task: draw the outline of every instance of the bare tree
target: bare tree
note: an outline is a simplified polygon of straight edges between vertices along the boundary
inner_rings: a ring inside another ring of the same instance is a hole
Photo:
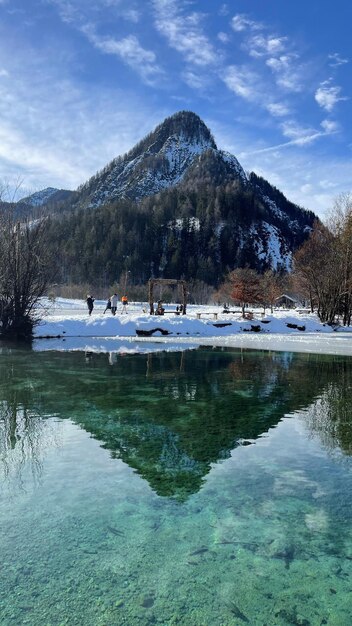
[[[317,312],[321,321],[332,324],[339,310],[343,288],[343,284],[341,272],[341,259],[338,249],[338,243],[336,238],[332,232],[320,222],[316,222],[309,238],[297,252],[294,257],[294,265],[295,271],[302,283],[306,288],[310,295],[311,301],[316,300],[318,309]]]
[[[38,301],[45,293],[54,276],[53,254],[47,250],[46,233],[46,220],[42,219],[32,222],[28,221],[20,222],[15,220],[10,207],[0,215],[0,335],[15,338],[29,338],[32,334],[33,327],[38,320]]]
[[[284,288],[285,283],[288,279],[281,274],[268,269],[261,278],[262,292],[262,301],[264,308],[264,315],[265,313],[265,309],[269,304],[272,314],[275,301],[282,293]]]
[[[342,289],[340,305],[344,325],[350,325],[352,313],[352,192],[341,195],[337,197],[328,218],[328,227],[334,236],[336,245],[336,254],[340,267],[340,279],[342,282]]]

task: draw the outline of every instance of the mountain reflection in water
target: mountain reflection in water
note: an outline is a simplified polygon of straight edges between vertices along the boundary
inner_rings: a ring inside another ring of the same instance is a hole
[[[30,458],[34,473],[40,474],[41,460],[49,439],[60,435],[49,428],[50,417],[71,420],[93,436],[115,457],[126,463],[148,482],[158,495],[184,500],[199,490],[212,464],[229,457],[233,449],[240,445],[248,445],[277,425],[283,416],[311,407],[306,420],[307,427],[320,437],[324,446],[350,455],[352,448],[352,424],[349,400],[352,384],[352,359],[329,356],[216,349],[201,349],[190,352],[119,356],[111,367],[107,355],[75,353],[37,353],[30,350],[2,348],[0,366],[0,448],[5,479],[8,471],[9,455],[16,455],[19,465]]]

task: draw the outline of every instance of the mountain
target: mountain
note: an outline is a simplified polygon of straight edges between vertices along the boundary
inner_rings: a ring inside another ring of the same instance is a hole
[[[180,112],[168,118],[143,140],[124,156],[115,159],[78,189],[79,195],[76,204],[80,206],[97,207],[109,201],[123,197],[138,201],[147,196],[153,195],[179,183],[197,158],[208,149],[217,150],[215,142],[209,130],[201,119],[193,113],[187,112]]]
[[[64,202],[51,203],[56,193],[49,195],[49,203],[42,208],[49,213],[60,212],[52,228],[52,245],[57,247],[61,265],[65,270],[65,280],[98,281],[103,274],[105,281],[113,281],[125,270],[129,269],[135,282],[143,282],[151,276],[182,277],[201,280],[213,285],[218,284],[227,272],[237,267],[248,265],[260,271],[269,269],[290,271],[293,251],[307,238],[316,216],[291,202],[269,182],[253,173],[247,175],[235,156],[218,149],[210,131],[201,119],[193,112],[181,111],[168,118],[126,154],[115,159],[74,192],[68,193]]]
[[[51,187],[49,187],[34,193],[28,196],[21,199],[19,203],[33,207],[37,207],[42,206],[50,201],[54,195],[58,194],[61,190]]]
[[[58,189],[51,187],[49,187],[22,198],[16,202],[0,202],[0,211],[10,211],[15,217],[20,219],[27,218],[31,219],[58,211],[67,206],[69,199],[71,202],[76,193],[68,190]]]

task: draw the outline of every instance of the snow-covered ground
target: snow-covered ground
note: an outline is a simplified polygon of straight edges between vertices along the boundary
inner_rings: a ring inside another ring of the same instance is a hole
[[[263,309],[250,309],[254,319],[244,320],[239,309],[233,308],[230,313],[223,313],[223,307],[188,305],[186,316],[175,315],[176,305],[165,305],[166,314],[162,316],[151,316],[147,313],[148,307],[146,303],[131,303],[127,309],[127,314],[123,314],[121,305],[114,317],[108,310],[104,316],[105,301],[95,301],[93,313],[89,317],[85,301],[58,298],[55,303],[43,300],[42,320],[35,330],[34,349],[39,350],[83,350],[87,352],[97,352],[124,353],[154,351],[158,349],[181,349],[205,345],[335,354],[352,355],[352,328],[332,327],[321,323],[315,315],[306,310],[275,310],[273,314],[263,315]],[[149,331],[154,331],[150,337],[137,335],[147,335]]]

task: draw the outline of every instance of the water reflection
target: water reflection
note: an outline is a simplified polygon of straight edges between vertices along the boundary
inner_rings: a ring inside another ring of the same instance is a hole
[[[142,355],[124,354],[113,360],[102,354],[67,353],[37,353],[26,350],[3,349],[0,362],[0,447],[4,475],[9,479],[11,465],[19,481],[23,464],[30,459],[33,475],[40,476],[42,458],[49,441],[60,435],[46,418],[54,416],[73,421],[101,442],[114,458],[120,458],[147,480],[157,494],[183,500],[199,490],[212,465],[230,456],[231,451],[239,445],[248,445],[277,425],[282,417],[312,405],[305,421],[311,432],[319,436],[324,446],[350,454],[352,447],[351,411],[349,401],[352,383],[352,360],[341,357],[245,351],[200,349],[194,352],[162,353]]]

